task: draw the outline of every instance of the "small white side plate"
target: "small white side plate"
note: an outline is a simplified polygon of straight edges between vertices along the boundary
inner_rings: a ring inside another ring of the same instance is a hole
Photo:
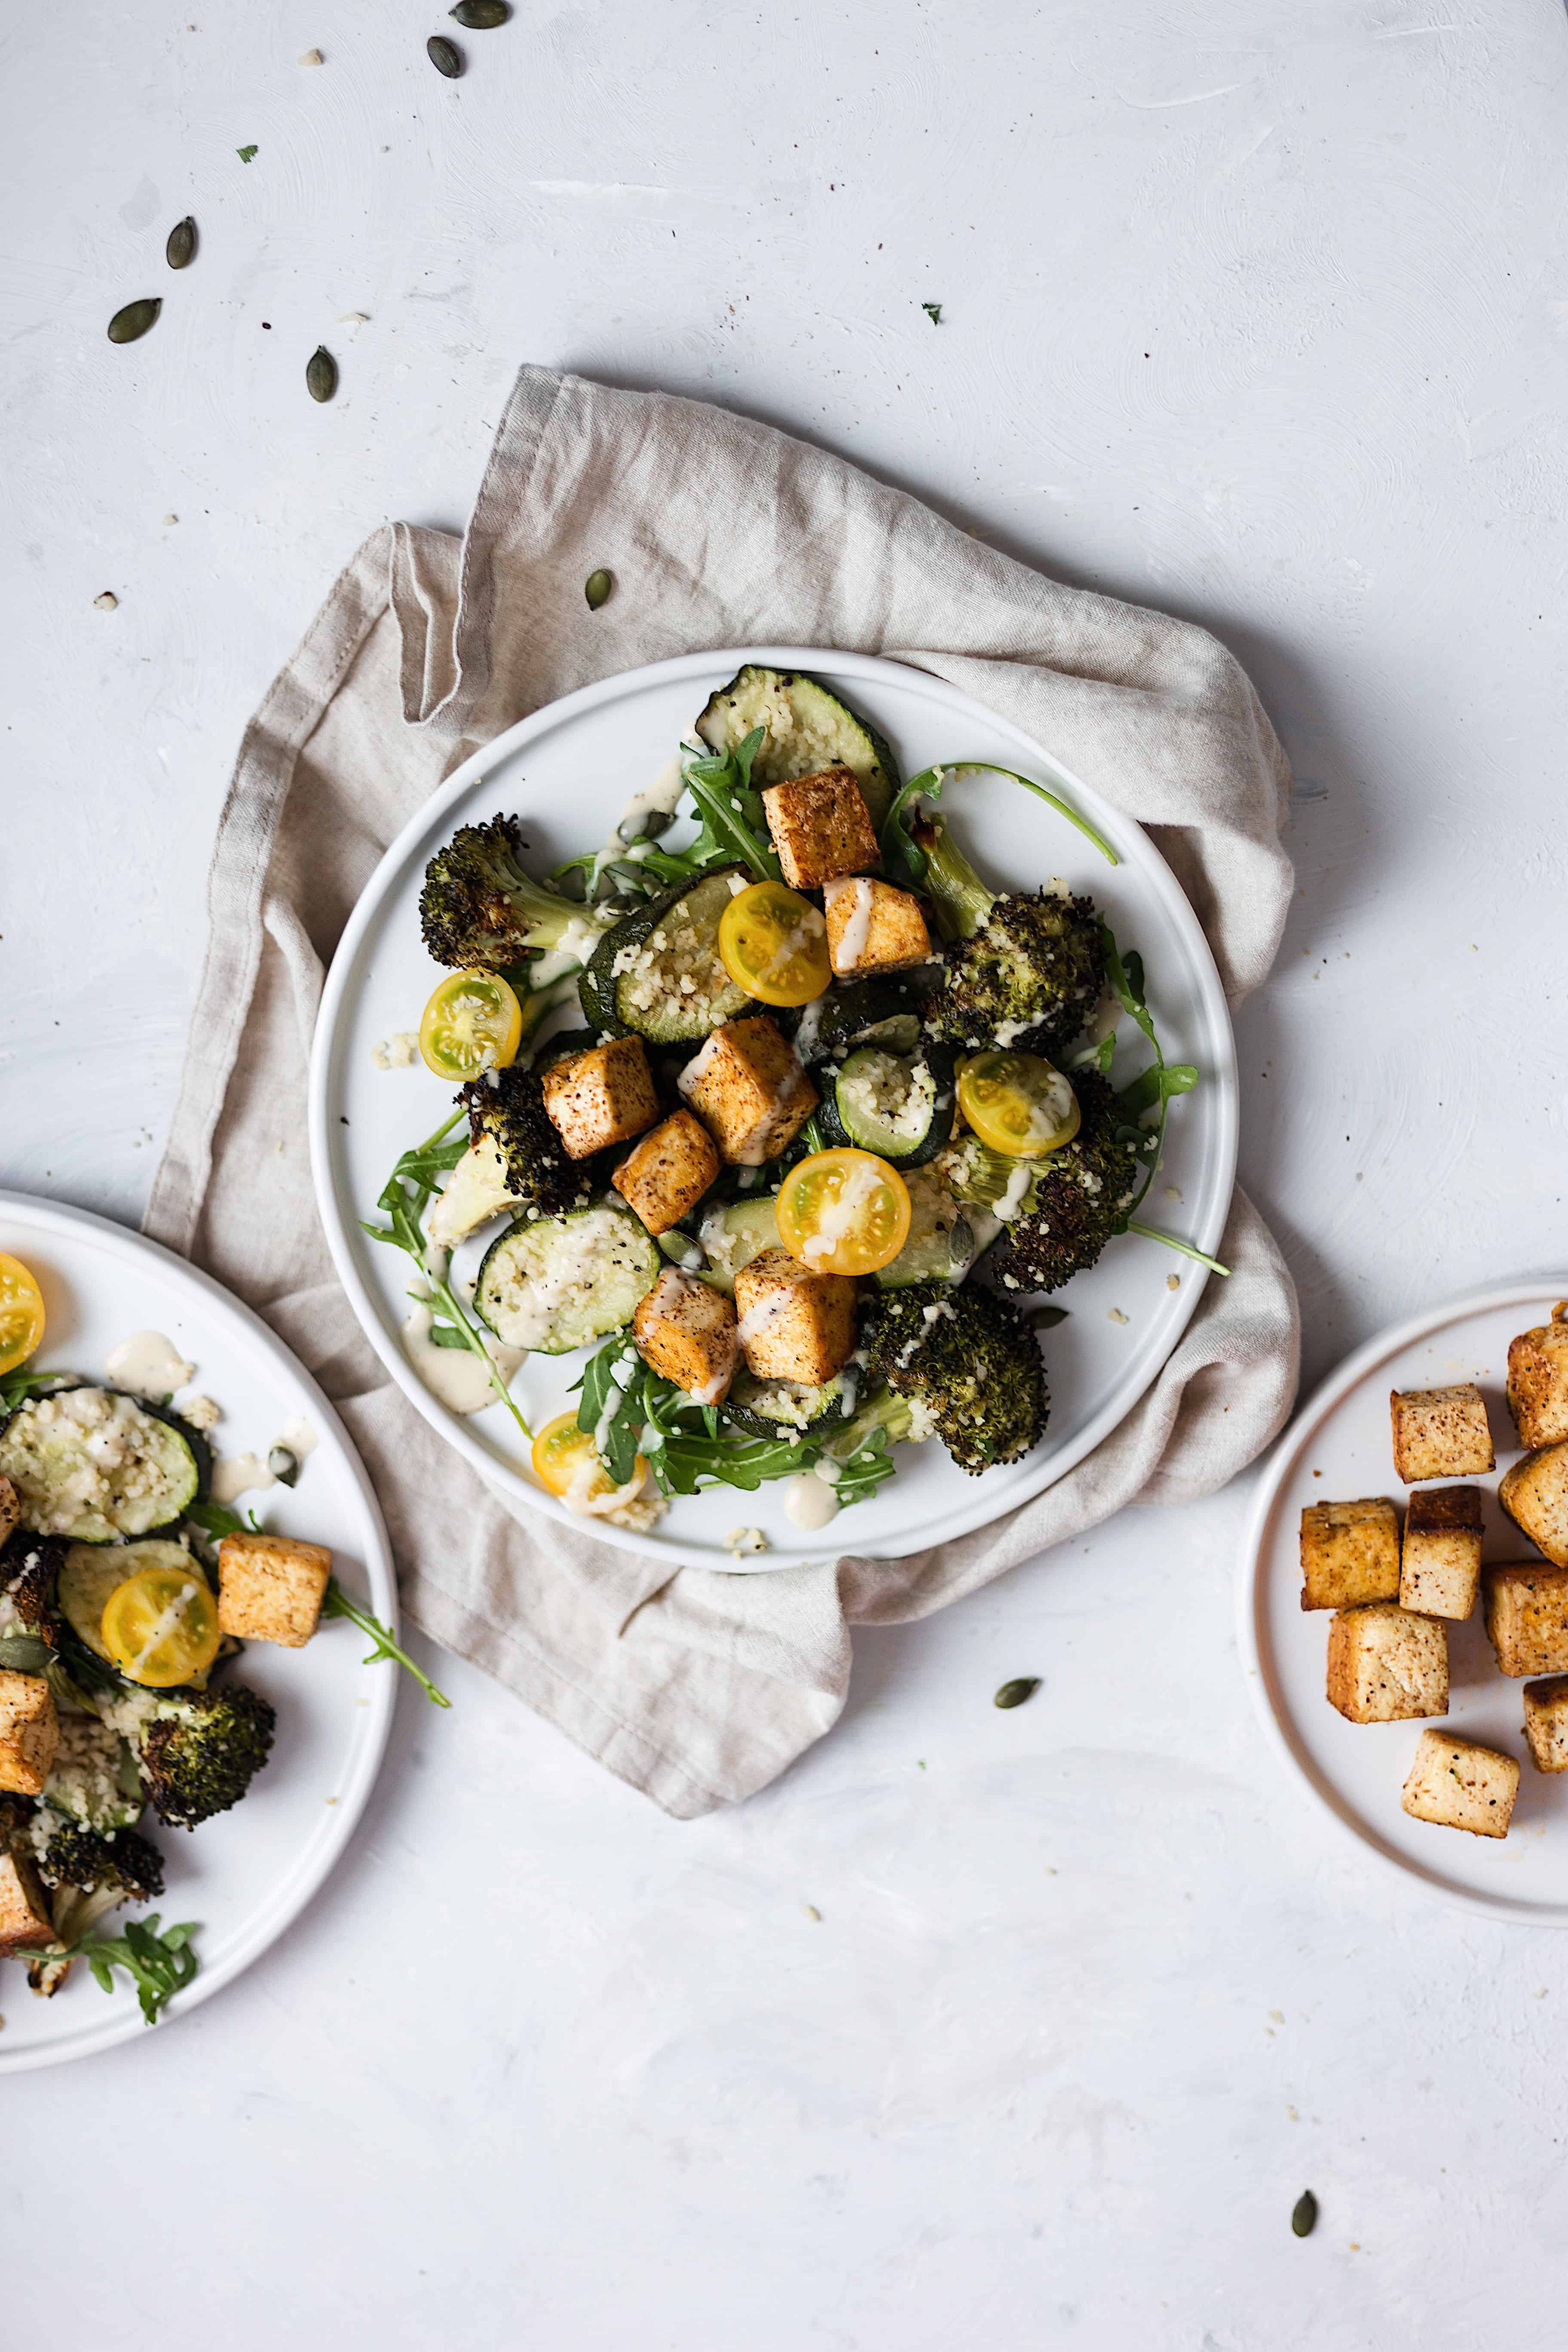
[[[1353,1355],[1327,1382],[1283,1438],[1261,1486],[1240,1557],[1238,1643],[1250,1686],[1274,1745],[1293,1775],[1373,1857],[1447,1898],[1504,1920],[1568,1927],[1568,1777],[1536,1772],[1522,1737],[1521,1681],[1500,1675],[1478,1607],[1468,1622],[1449,1625],[1450,1708],[1444,1721],[1461,1735],[1515,1755],[1524,1767],[1509,1836],[1495,1841],[1415,1821],[1401,1810],[1400,1796],[1424,1724],[1351,1725],[1325,1698],[1328,1612],[1301,1611],[1299,1537],[1301,1509],[1317,1501],[1386,1496],[1403,1507],[1410,1492],[1393,1476],[1389,1391],[1476,1381],[1485,1396],[1498,1465],[1494,1475],[1476,1480],[1485,1496],[1485,1561],[1530,1559],[1533,1549],[1497,1504],[1498,1482],[1521,1452],[1503,1396],[1508,1348],[1514,1335],[1549,1320],[1553,1302],[1568,1295],[1568,1277],[1552,1284],[1514,1284],[1454,1302],[1380,1335]]]
[[[268,1530],[328,1544],[342,1587],[395,1629],[396,1587],[384,1527],[368,1479],[329,1402],[280,1341],[256,1316],[203,1273],[134,1233],[76,1209],[0,1192],[0,1248],[28,1265],[42,1287],[49,1322],[37,1365],[102,1380],[108,1351],[136,1330],[161,1330],[195,1368],[195,1388],[213,1396],[224,1412],[210,1438],[217,1454],[266,1453],[288,1421],[303,1416],[319,1434],[293,1491],[280,1485],[241,1499]],[[300,1652],[251,1643],[236,1670],[278,1709],[274,1750],[240,1806],[192,1832],[163,1828],[150,1812],[142,1827],[165,1858],[165,1894],[154,1903],[111,1914],[102,1932],[154,1909],[163,1922],[198,1921],[199,1975],[163,2014],[173,2020],[222,1990],[281,1935],[320,1887],[347,1844],[376,1778],[392,1716],[397,1669],[362,1664],[367,1643],[352,1623],[331,1622]],[[83,2056],[147,2032],[126,1978],[107,1996],[79,1965],[52,2000],[33,1995],[20,1962],[0,1961],[0,2074]]]

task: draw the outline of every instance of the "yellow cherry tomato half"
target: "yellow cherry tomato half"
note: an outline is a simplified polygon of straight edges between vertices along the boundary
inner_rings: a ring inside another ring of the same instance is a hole
[[[221,1642],[216,1599],[194,1560],[187,1571],[163,1567],[148,1569],[116,1587],[105,1603],[100,1622],[101,1635],[111,1663],[134,1683],[161,1689],[183,1684],[214,1662]]]
[[[999,1050],[971,1055],[960,1066],[957,1080],[957,1105],[969,1126],[985,1145],[1006,1156],[1032,1159],[1061,1148],[1079,1133],[1080,1108],[1069,1082],[1044,1058],[1027,1053]]]
[[[575,1412],[566,1411],[552,1419],[539,1433],[532,1444],[531,1459],[535,1473],[551,1494],[563,1498],[572,1495],[581,1507],[616,1491],[608,1472],[597,1454],[592,1434],[580,1429]],[[639,1452],[634,1464],[633,1481],[641,1481],[648,1466]]]
[[[470,969],[449,972],[436,989],[424,1012],[419,1033],[420,1052],[426,1066],[441,1078],[459,1081],[474,1078],[489,1069],[508,1067],[516,1056],[521,1034],[521,1009],[516,993],[502,977],[483,969]]]
[[[751,885],[732,898],[721,920],[717,940],[721,959],[730,978],[759,1002],[782,1008],[806,1004],[822,994],[833,980],[824,914],[810,900],[779,882],[765,880]]]
[[[901,1251],[910,1228],[911,1204],[908,1187],[897,1170],[877,1155],[853,1149],[835,1149],[803,1159],[785,1177],[774,1204],[778,1231],[786,1249],[811,1270],[849,1276],[867,1276],[889,1264]]]
[[[27,1267],[14,1256],[0,1253],[0,1375],[12,1370],[35,1352],[44,1335],[46,1318],[44,1304],[37,1284]]]

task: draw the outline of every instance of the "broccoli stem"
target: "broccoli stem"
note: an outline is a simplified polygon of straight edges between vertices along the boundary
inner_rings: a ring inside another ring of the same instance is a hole
[[[972,938],[983,929],[994,905],[996,895],[986,888],[952,841],[946,826],[937,820],[921,819],[912,828],[912,838],[924,856],[926,866],[925,887],[932,901],[944,935],[950,939]]]
[[[858,1412],[846,1426],[829,1441],[825,1450],[836,1460],[846,1461],[867,1447],[880,1433],[885,1438],[888,1448],[909,1438],[913,1428],[913,1414],[910,1399],[886,1389]]]

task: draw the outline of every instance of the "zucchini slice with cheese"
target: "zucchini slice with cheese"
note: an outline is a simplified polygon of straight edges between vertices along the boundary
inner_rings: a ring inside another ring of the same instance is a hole
[[[75,1544],[107,1545],[174,1528],[208,1486],[212,1455],[201,1433],[166,1410],[110,1388],[81,1386],[38,1397],[20,1405],[0,1433],[0,1470],[16,1487],[22,1528],[37,1534],[62,1536]]]
[[[874,826],[879,831],[900,783],[898,767],[888,740],[816,677],[749,664],[713,695],[695,723],[699,737],[713,751],[731,750],[759,726],[765,731],[752,768],[752,784],[759,789],[817,772],[836,763],[848,766],[856,773]]]
[[[851,1363],[820,1387],[777,1379],[762,1380],[743,1370],[737,1374],[721,1410],[724,1418],[751,1436],[795,1442],[809,1434],[819,1435],[846,1421],[854,1411],[860,1377],[858,1369]]]
[[[931,1042],[916,1055],[902,1055],[876,1045],[858,1046],[841,1062],[817,1073],[823,1094],[817,1119],[826,1143],[869,1151],[901,1169],[916,1168],[933,1158],[952,1138],[954,1116],[954,1052],[944,1045]]]
[[[639,1034],[655,1046],[695,1042],[753,1008],[752,1000],[730,979],[718,951],[719,921],[744,877],[738,867],[726,867],[675,887],[624,918],[604,935],[577,986],[585,1016],[603,1035]]]
[[[892,1289],[937,1281],[956,1284],[964,1278],[979,1255],[1002,1228],[986,1211],[959,1202],[937,1168],[922,1167],[910,1171],[906,1179],[911,1204],[911,1224],[902,1250],[873,1277],[879,1289]]]
[[[489,1247],[479,1268],[472,1302],[479,1316],[506,1346],[550,1355],[564,1354],[628,1325],[640,1301],[657,1279],[665,1263],[657,1245],[633,1214],[601,1202],[587,1210],[510,1228]]]

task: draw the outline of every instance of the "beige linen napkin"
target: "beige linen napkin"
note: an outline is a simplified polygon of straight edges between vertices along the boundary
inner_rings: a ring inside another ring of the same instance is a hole
[[[647,1561],[501,1503],[389,1382],[337,1286],[315,1213],[306,1144],[304,1074],[324,968],[384,845],[462,758],[521,716],[592,679],[706,646],[776,643],[875,651],[941,675],[1018,723],[1150,828],[1197,908],[1233,1002],[1269,971],[1289,902],[1292,872],[1278,839],[1289,790],[1286,762],[1252,688],[1231,656],[1196,627],[1058,584],[956,530],[915,500],[788,436],[700,403],[617,391],[531,366],[520,373],[465,540],[397,525],[375,532],[354,558],[247,730],[218,831],[211,879],[211,937],[178,1107],[145,1223],[148,1234],[193,1257],[261,1311],[334,1398],[367,1463],[391,1527],[408,1614],[432,1636],[490,1670],[603,1763],[675,1815],[690,1817],[757,1790],[834,1723],[848,1686],[851,1622],[894,1622],[929,1613],[1132,1501],[1178,1501],[1216,1489],[1256,1456],[1284,1423],[1295,1391],[1299,1333],[1293,1287],[1272,1236],[1238,1192],[1220,1250],[1233,1278],[1210,1281],[1191,1327],[1140,1406],[1083,1463],[1037,1499],[974,1535],[897,1562],[863,1558],[750,1577]],[[616,577],[610,604],[590,614],[583,583],[601,565]]]

